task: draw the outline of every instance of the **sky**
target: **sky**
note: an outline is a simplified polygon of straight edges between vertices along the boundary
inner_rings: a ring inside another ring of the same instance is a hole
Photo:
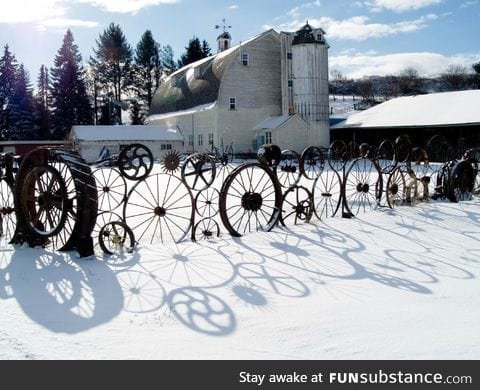
[[[296,31],[307,21],[314,27],[321,27],[326,31],[329,44],[329,68],[350,77],[357,78],[372,75],[397,74],[408,67],[414,67],[423,75],[432,76],[440,74],[450,65],[462,65],[470,69],[472,64],[480,61],[479,27],[480,13],[480,0],[360,0],[356,1],[336,0],[261,0],[216,0],[210,1],[184,0],[0,0],[0,46],[8,44],[18,61],[24,64],[32,80],[36,80],[41,64],[51,67],[66,30],[70,28],[86,64],[92,54],[99,36],[111,22],[119,24],[131,46],[135,47],[145,31],[149,28],[160,45],[171,45],[176,59],[184,52],[189,40],[194,36],[205,39],[216,53],[216,38],[223,28],[215,29],[216,25],[225,25],[232,36],[234,45],[271,28],[280,31]]]

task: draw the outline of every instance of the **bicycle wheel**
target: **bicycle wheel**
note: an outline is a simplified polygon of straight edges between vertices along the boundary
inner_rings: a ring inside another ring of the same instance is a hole
[[[223,223],[228,232],[232,235],[238,237],[249,232],[258,231],[269,231],[274,227],[278,220],[281,210],[282,195],[280,186],[273,172],[267,167],[259,163],[249,163],[237,167],[229,176],[224,183],[220,192],[220,214]]]

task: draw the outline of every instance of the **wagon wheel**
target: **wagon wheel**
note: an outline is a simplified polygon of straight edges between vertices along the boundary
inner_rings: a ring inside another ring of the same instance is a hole
[[[224,183],[220,192],[220,213],[222,221],[229,233],[234,236],[238,237],[246,233],[254,231],[269,231],[274,227],[278,220],[281,210],[282,195],[280,186],[273,172],[267,167],[259,163],[252,163],[239,166],[229,175]]]
[[[204,218],[198,222],[195,226],[193,230],[192,241],[210,240],[214,237],[220,237],[220,229],[219,225],[216,221],[211,218]]]
[[[149,148],[141,144],[132,144],[122,149],[118,157],[117,163],[122,175],[128,179],[138,181],[142,180],[149,175],[153,167],[154,162],[153,155]]]
[[[158,241],[163,242],[179,242],[183,240],[190,230],[194,216],[193,197],[190,191],[180,179],[175,176],[160,173],[148,177],[143,181],[137,183],[129,193],[124,208],[124,221],[133,231],[139,243],[151,244]]]
[[[427,142],[426,147],[426,151],[428,155],[430,161],[440,163],[444,163],[453,159],[452,147],[444,137],[437,135],[432,136]]]
[[[300,158],[298,154],[294,151],[290,150],[284,150],[281,154],[281,158],[279,162],[276,167],[276,175],[279,182],[282,187],[287,188],[296,184],[299,182],[301,176],[300,163]]]
[[[470,149],[465,153],[464,158],[469,161],[474,169],[475,176],[475,180],[474,184],[473,191],[472,191],[474,195],[480,195],[480,149]]]
[[[135,244],[135,240],[133,232],[124,222],[115,221],[108,223],[102,227],[99,233],[99,237],[98,237],[100,246],[105,254],[111,255],[125,252],[130,253],[134,250]]]
[[[380,169],[383,174],[390,174],[394,171],[398,164],[396,156],[396,151],[395,146],[392,141],[388,140],[383,140],[380,144],[377,150],[376,161]]]
[[[409,137],[405,135],[400,135],[402,136],[397,137],[395,141],[396,155],[396,159],[398,163],[405,163],[411,161],[412,145]]]
[[[126,197],[127,187],[125,179],[121,172],[112,168],[99,168],[93,172],[96,181],[98,196],[98,212],[107,211],[113,211],[125,201]]]
[[[314,211],[317,218],[320,219],[327,217],[333,217],[337,212],[341,203],[342,189],[341,179],[339,173],[334,170],[324,170],[316,180],[313,189]]]
[[[209,187],[214,182],[216,174],[216,167],[215,162],[209,155],[201,153],[195,153],[187,158],[181,169],[181,177],[186,186],[190,189],[199,191]]]
[[[76,247],[82,256],[91,254],[91,234],[95,225],[97,210],[97,191],[95,181],[90,168],[79,155],[71,151],[58,148],[38,148],[25,156],[19,169],[15,188],[16,208],[19,227],[30,245],[42,245],[61,250],[70,250]]]
[[[453,202],[457,202],[471,199],[473,190],[474,189],[476,173],[471,163],[466,160],[461,160],[454,163],[449,172],[450,173],[444,182],[444,193],[447,197],[447,198]]]
[[[390,174],[387,181],[386,190],[386,198],[388,206],[392,209],[405,201],[405,190],[406,184],[404,175],[401,170],[397,168]]]
[[[296,225],[301,222],[308,223],[313,215],[313,198],[311,192],[304,187],[295,185],[289,188],[284,194],[282,202],[282,213],[280,219],[280,223],[284,226],[292,224]]]
[[[342,170],[350,159],[350,154],[348,151],[347,145],[343,141],[339,140],[334,140],[331,144],[328,151],[328,163],[330,167],[334,170],[338,171]]]
[[[14,195],[12,187],[6,180],[0,178],[0,237],[1,241],[5,244],[11,242],[16,231],[17,221],[15,211]]]
[[[219,210],[219,202],[220,194],[218,190],[211,187],[198,192],[195,198],[195,209],[198,214],[202,217],[211,218],[218,214]]]
[[[360,158],[353,161],[348,170],[345,177],[345,198],[347,207],[351,213],[355,214],[368,209],[373,209],[377,207],[381,198],[382,186],[382,176],[378,167],[373,160],[366,158]]]
[[[315,146],[311,146],[306,148],[302,153],[300,160],[300,166],[301,172],[306,179],[310,180],[314,180],[320,175],[323,170],[325,164],[323,152],[319,148]]]

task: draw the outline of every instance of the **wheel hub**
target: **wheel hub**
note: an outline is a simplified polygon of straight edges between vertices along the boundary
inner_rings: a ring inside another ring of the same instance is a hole
[[[243,195],[241,202],[242,207],[246,210],[249,211],[257,211],[261,209],[263,202],[263,200],[261,194],[257,193],[248,192]]]
[[[392,195],[396,195],[398,193],[399,189],[398,184],[392,184],[390,187],[390,192]]]
[[[166,213],[166,209],[162,207],[158,206],[154,209],[154,214],[159,217],[165,217]]]

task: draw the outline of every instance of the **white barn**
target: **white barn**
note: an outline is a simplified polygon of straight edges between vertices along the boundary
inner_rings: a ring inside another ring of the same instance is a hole
[[[151,149],[154,158],[159,159],[163,157],[167,152],[173,150],[182,151],[184,147],[184,137],[178,128],[160,125],[150,126],[136,126],[73,126],[69,136],[73,148],[89,163],[97,161],[103,152],[108,150],[109,155],[118,154],[123,147],[135,143],[140,143]]]
[[[321,29],[314,29],[307,23],[302,29],[294,33],[269,30],[234,47],[230,47],[230,34],[222,34],[218,37],[219,53],[186,66],[169,76],[157,90],[152,101],[148,123],[152,125],[163,125],[169,127],[178,127],[185,137],[185,151],[204,151],[214,145],[221,148],[232,144],[234,152],[253,152],[264,143],[276,143],[283,149],[293,149],[299,151],[310,145],[329,145],[328,45],[325,39],[325,32]]]

